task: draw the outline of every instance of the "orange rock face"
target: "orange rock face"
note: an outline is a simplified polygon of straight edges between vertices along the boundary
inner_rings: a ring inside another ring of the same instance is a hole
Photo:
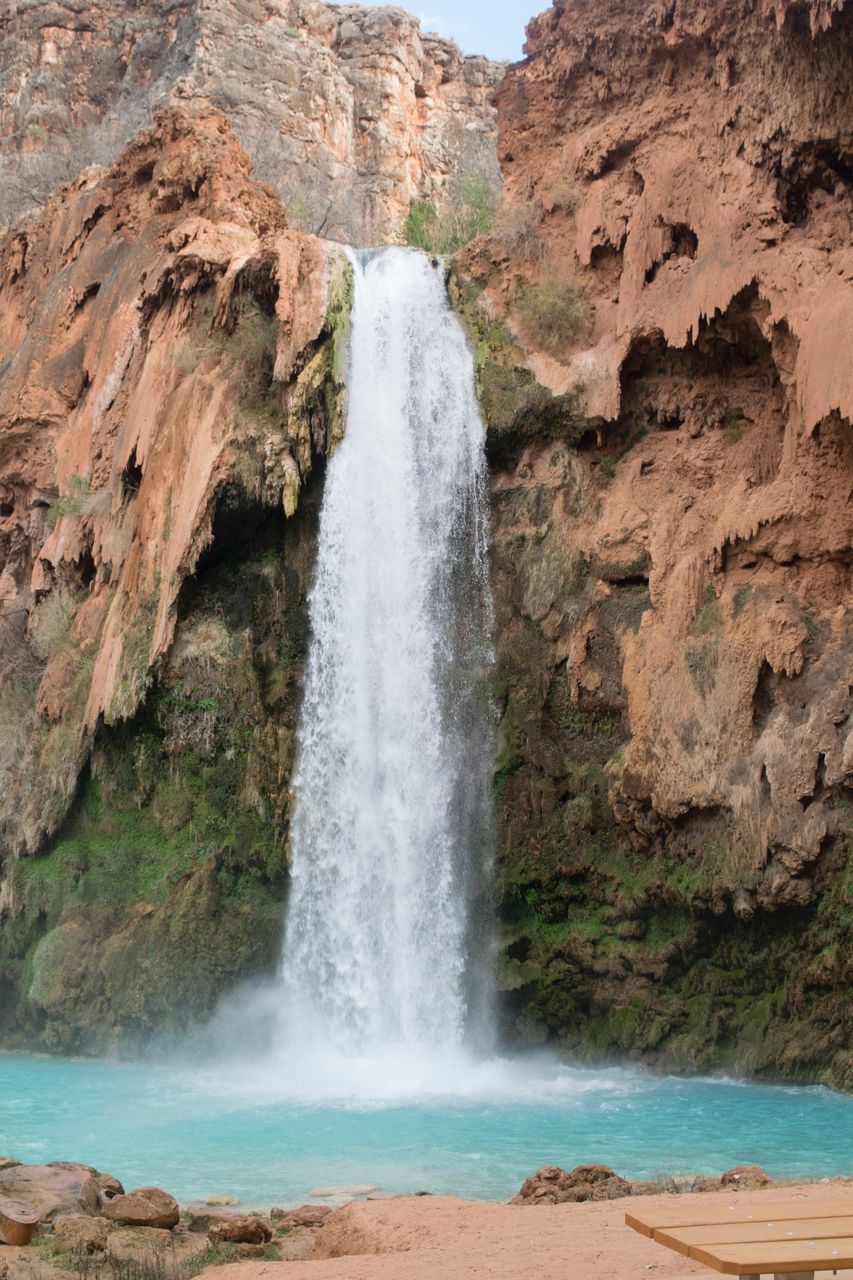
[[[570,428],[523,424],[510,450],[496,439],[494,476],[500,648],[509,672],[501,781],[502,876],[532,885],[549,923],[565,922],[564,940],[550,953],[527,908],[506,904],[520,936],[510,946],[509,986],[529,994],[539,971],[550,973],[551,995],[535,995],[536,1022],[520,1021],[536,1039],[550,1022],[569,1043],[584,1042],[583,1021],[617,1010],[601,1042],[670,1062],[696,1045],[685,1006],[650,995],[652,983],[689,987],[690,957],[706,960],[729,928],[741,939],[741,955],[767,971],[740,986],[756,997],[764,981],[783,990],[777,1011],[793,1042],[775,1057],[797,1059],[793,1028],[809,1009],[828,1019],[820,1034],[842,1077],[849,1069],[849,1020],[836,994],[849,978],[828,921],[842,900],[850,831],[851,757],[849,680],[853,463],[851,341],[853,337],[853,79],[853,6],[633,1],[615,8],[580,0],[559,0],[528,28],[528,60],[510,69],[497,94],[505,200],[495,233],[469,252],[464,268],[483,285],[491,314],[506,321],[535,376],[575,407]],[[688,994],[719,1005],[719,1023],[698,1033],[705,1043],[741,1036],[736,1007],[715,991],[709,971]],[[688,946],[679,960],[673,938],[653,949],[643,942],[652,918],[665,921],[666,905],[689,908]],[[608,890],[600,890],[602,856],[579,851],[607,835],[616,817],[615,842],[633,850]],[[572,934],[587,889],[605,912]],[[755,1068],[771,1051],[744,1043],[732,1056]],[[796,938],[816,931],[810,959],[798,959]],[[725,971],[736,966],[735,953],[715,962]]]
[[[271,190],[252,180],[248,161],[219,111],[169,108],[103,176],[82,177],[0,243],[0,580],[6,685],[38,686],[30,707],[22,691],[19,724],[4,727],[2,819],[8,848],[33,848],[63,817],[96,726],[130,716],[148,687],[150,669],[171,643],[178,593],[209,539],[216,492],[234,478],[291,511],[317,447],[301,420],[285,427],[303,370],[324,329],[331,265],[319,241],[288,229],[283,210]]]
[[[417,20],[399,8],[340,7],[315,0],[179,0],[165,12],[157,1],[93,0],[84,13],[70,0],[61,0],[51,8],[50,22],[40,9],[17,5],[0,33],[0,173],[5,180],[0,202],[0,224],[91,164],[111,161],[121,144],[150,122],[154,111],[170,100],[221,106],[260,176],[272,184],[290,213],[291,224],[333,238],[361,244],[385,242],[400,234],[412,200],[451,201],[458,195],[460,174],[482,174],[496,186],[495,111],[489,100],[504,69],[482,57],[463,57],[454,43],[422,31]]]

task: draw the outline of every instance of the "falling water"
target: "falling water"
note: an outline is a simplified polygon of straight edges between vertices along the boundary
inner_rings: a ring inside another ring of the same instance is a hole
[[[329,465],[321,516],[316,576],[310,599],[312,641],[307,666],[292,820],[292,882],[282,966],[288,1041],[326,1045],[343,1054],[367,1054],[396,1046],[434,1050],[461,1044],[485,1006],[474,905],[483,896],[488,837],[491,722],[486,685],[491,657],[484,434],[475,397],[472,354],[446,296],[442,267],[420,252],[391,248],[352,254],[355,288],[348,376],[346,434]]]

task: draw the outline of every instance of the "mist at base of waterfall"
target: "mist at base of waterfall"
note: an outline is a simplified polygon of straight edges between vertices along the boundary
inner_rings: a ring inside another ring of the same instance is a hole
[[[853,1100],[819,1087],[799,1088],[653,1076],[635,1069],[581,1070],[564,1067],[544,1055],[506,1060],[423,1062],[377,1056],[354,1064],[294,1055],[287,1061],[237,1062],[122,1065],[93,1061],[0,1054],[0,1150],[30,1163],[72,1158],[113,1173],[129,1186],[159,1184],[186,1203],[212,1195],[236,1195],[247,1207],[337,1200],[310,1195],[315,1190],[372,1186],[399,1193],[426,1191],[475,1199],[507,1199],[542,1164],[607,1163],[626,1178],[646,1178],[677,1173],[716,1174],[741,1162],[759,1162],[774,1176],[819,1177],[851,1172],[849,1143]]]

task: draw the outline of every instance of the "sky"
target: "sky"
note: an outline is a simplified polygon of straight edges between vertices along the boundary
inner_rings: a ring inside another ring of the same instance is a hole
[[[384,0],[397,3],[420,18],[423,28],[453,38],[466,54],[483,54],[497,60],[515,61],[521,58],[525,27],[530,18],[549,7],[551,0]]]

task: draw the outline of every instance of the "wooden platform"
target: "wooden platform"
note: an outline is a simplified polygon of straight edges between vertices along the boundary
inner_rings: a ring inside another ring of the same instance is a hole
[[[656,1231],[670,1227],[684,1227],[739,1223],[829,1218],[853,1215],[853,1199],[848,1206],[844,1200],[812,1201],[796,1200],[768,1203],[766,1212],[761,1206],[739,1204],[735,1197],[730,1200],[715,1196],[714,1200],[722,1201],[715,1205],[679,1205],[677,1197],[673,1197],[673,1204],[660,1206],[646,1212],[641,1206],[625,1213],[626,1224],[647,1237],[656,1238]]]
[[[626,1212],[626,1224],[654,1241],[722,1274],[743,1277],[758,1277],[765,1274],[810,1278],[821,1272],[840,1274],[853,1267],[853,1201],[781,1201],[764,1206],[742,1205],[735,1198],[713,1206],[668,1204],[647,1210],[639,1208]]]

